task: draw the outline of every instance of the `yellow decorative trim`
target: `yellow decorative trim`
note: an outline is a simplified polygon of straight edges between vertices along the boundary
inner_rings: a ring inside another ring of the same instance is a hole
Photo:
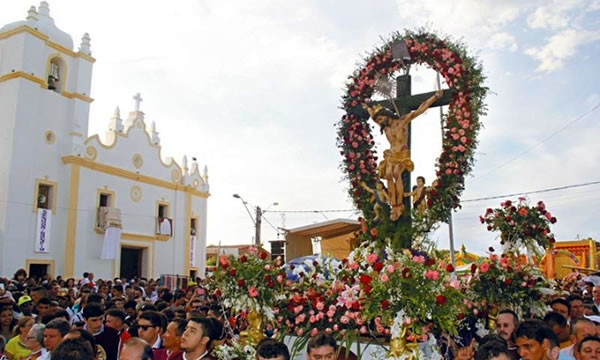
[[[191,238],[191,224],[192,202],[192,197],[191,193],[186,193],[185,198],[185,244],[184,267],[184,274],[190,274],[190,260]]]
[[[49,130],[44,133],[44,142],[47,144],[54,144],[56,139],[56,135],[55,134],[52,130]]]
[[[105,233],[105,229],[103,227],[99,227],[97,225],[94,229],[96,233],[100,234],[104,234]]]
[[[0,82],[1,82],[17,78],[24,78],[31,81],[36,83],[43,87],[46,86],[46,82],[42,79],[34,75],[26,73],[22,71],[16,71],[0,76]]]
[[[181,171],[177,169],[173,169],[171,173],[171,177],[174,183],[179,183],[181,179]]]
[[[83,134],[82,134],[78,132],[73,131],[69,133],[69,136],[74,136],[83,137]]]
[[[80,166],[72,163],[69,190],[69,199],[66,234],[65,249],[65,255],[64,264],[65,268],[64,273],[65,278],[74,277],[74,269],[75,249],[76,243],[77,221],[78,195],[79,191]]]
[[[149,278],[155,277],[153,273],[154,265],[154,243],[148,243],[144,240],[134,239],[128,240],[124,238],[122,233],[122,235],[120,243],[118,259],[114,263],[114,273],[116,278],[120,274],[121,252],[121,248],[131,248],[143,250],[147,250],[147,252],[142,254],[142,266],[144,262],[144,258],[147,260],[146,265],[146,274],[142,272],[141,276]]]
[[[33,208],[32,212],[37,213],[38,208],[37,206],[38,202],[39,190],[39,184],[47,185],[52,187],[52,191],[51,208],[52,214],[56,214],[57,191],[58,189],[57,182],[48,180],[47,176],[43,179],[36,179],[34,187]]]
[[[127,233],[121,233],[121,239],[139,241],[149,242],[153,242],[157,240],[160,241],[167,241],[171,238],[170,237],[166,235],[147,235],[143,234]]]
[[[144,162],[143,159],[142,155],[138,153],[135,153],[132,158],[132,162],[133,166],[137,169],[140,169],[143,165]]]
[[[93,170],[107,174],[117,176],[139,182],[153,185],[176,191],[188,192],[194,196],[205,198],[209,197],[210,193],[200,191],[190,186],[179,184],[175,184],[171,182],[153,177],[140,174],[127,170],[91,161],[84,158],[71,155],[62,158],[63,164],[75,164]]]
[[[156,202],[155,211],[155,215],[157,219],[159,216],[159,205],[163,205],[167,207],[167,218],[170,218],[170,213],[171,207],[169,202],[164,200],[164,198],[161,200],[157,200]]]
[[[85,140],[85,145],[95,140],[100,146],[106,149],[111,149],[115,147],[117,143],[119,137],[128,138],[129,136],[129,132],[135,127],[131,126],[127,130],[125,134],[120,133],[116,133],[113,143],[106,145],[102,143],[100,139],[98,134],[93,135]],[[151,138],[147,131],[144,131],[147,140],[148,146],[158,149],[157,155],[160,163],[166,168],[171,168],[174,164],[179,170],[182,174],[182,169],[180,165],[179,165],[173,158],[169,164],[165,163],[162,159],[161,153],[162,149],[161,145],[156,145],[152,143]]]
[[[130,198],[133,202],[138,203],[142,198],[142,191],[140,187],[136,185],[135,185],[131,187],[130,192]]]
[[[82,58],[92,63],[96,62],[96,59],[84,53],[80,52],[75,52],[61,45],[49,40],[48,36],[26,25],[22,26],[0,34],[0,39],[8,38],[8,37],[24,32],[26,32],[44,41],[46,45],[59,51],[67,55],[74,57]]]
[[[96,208],[98,208],[100,203],[100,196],[103,194],[110,195],[110,202],[107,207],[115,208],[116,199],[115,192],[116,191],[110,190],[106,187],[108,186],[104,186],[104,188],[99,188],[97,189]]]
[[[17,78],[23,78],[31,81],[40,85],[43,88],[47,90],[48,86],[45,80],[34,75],[29,74],[22,71],[16,71],[0,76],[0,82],[2,82]],[[61,95],[71,99],[76,98],[86,102],[90,103],[94,101],[94,99],[84,95],[77,93],[73,93],[65,91],[61,91]]]
[[[94,100],[94,99],[85,95],[78,93],[73,93],[63,90],[61,93],[61,95],[71,99],[75,98],[83,101],[88,103],[92,103]]]
[[[84,155],[87,160],[94,161],[96,160],[97,156],[98,153],[96,148],[95,147],[90,145],[86,147],[85,155]]]
[[[163,241],[167,241],[172,238],[170,237],[172,236],[164,235],[156,235],[156,240]]]
[[[196,179],[195,178],[192,184],[192,185],[195,189],[199,184],[199,181]]]
[[[39,264],[44,265],[48,265],[48,274],[52,277],[54,277],[55,271],[55,260],[47,259],[40,259],[29,258],[25,259],[25,268],[28,274],[30,269],[30,265]]]

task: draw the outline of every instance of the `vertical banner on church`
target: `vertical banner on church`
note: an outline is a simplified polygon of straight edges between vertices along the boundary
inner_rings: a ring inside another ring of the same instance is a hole
[[[35,252],[42,253],[48,253],[49,251],[50,238],[51,220],[51,211],[47,209],[38,209],[37,224],[36,228],[35,243]]]
[[[197,266],[196,261],[196,244],[197,240],[196,236],[192,235],[191,237],[190,235],[190,255],[189,253],[190,259],[190,265],[191,267],[195,267]]]

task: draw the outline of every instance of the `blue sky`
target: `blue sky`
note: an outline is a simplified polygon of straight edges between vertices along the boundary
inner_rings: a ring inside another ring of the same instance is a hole
[[[51,15],[59,27],[72,35],[76,47],[84,31],[90,33],[95,58],[90,132],[104,134],[114,107],[119,105],[123,114],[133,109],[132,95],[139,91],[144,99],[142,107],[147,119],[156,121],[164,154],[180,160],[184,154],[197,157],[200,164],[208,164],[212,196],[209,201],[208,243],[251,243],[254,227],[241,203],[231,195],[239,192],[250,204],[265,206],[275,201],[281,204],[271,210],[352,209],[338,165],[341,159],[335,144],[334,124],[342,114],[338,108],[346,76],[352,72],[363,55],[393,31],[422,26],[465,42],[482,61],[491,91],[472,178],[468,179],[463,200],[600,180],[599,108],[544,143],[540,142],[600,102],[600,71],[596,70],[600,53],[600,0],[534,0],[372,1],[199,1],[185,0],[172,3],[153,1],[83,1],[55,0],[50,2]],[[559,222],[552,227],[559,240],[600,236],[598,224],[600,185],[532,196],[530,201],[544,200]],[[487,207],[499,205],[500,200],[468,203],[455,214],[455,234],[457,247],[464,242],[469,250],[481,253],[496,242],[495,234],[487,233],[477,220]],[[417,166],[414,175],[432,176],[440,144],[438,111],[430,111],[415,122],[413,156]],[[287,214],[284,224],[278,212],[265,215],[276,226],[291,228],[326,220],[320,213]],[[1,5],[0,24],[25,19],[30,1],[12,0]],[[436,74],[426,69],[414,69],[413,92],[432,91]],[[447,247],[447,233],[444,228],[431,236],[439,242],[439,247]],[[277,234],[263,221],[263,240],[275,239]],[[324,213],[329,219],[353,215],[349,213]],[[531,148],[528,153],[497,170],[500,165]]]

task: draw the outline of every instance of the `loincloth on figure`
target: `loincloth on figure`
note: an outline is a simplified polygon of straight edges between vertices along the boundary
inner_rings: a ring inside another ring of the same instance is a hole
[[[399,152],[393,152],[390,150],[386,150],[384,153],[384,159],[380,163],[378,167],[378,176],[382,178],[387,178],[387,170],[389,165],[393,168],[394,165],[402,165],[405,171],[412,172],[414,169],[414,164],[410,156],[410,150],[403,150]]]

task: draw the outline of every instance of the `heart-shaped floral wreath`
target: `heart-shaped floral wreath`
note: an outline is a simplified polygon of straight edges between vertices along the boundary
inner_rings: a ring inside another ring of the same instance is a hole
[[[390,240],[395,248],[411,247],[409,243],[398,243],[402,232],[410,232],[409,238],[415,239],[427,235],[439,221],[447,222],[452,209],[459,207],[459,199],[464,189],[465,177],[472,169],[480,124],[479,117],[485,114],[486,107],[483,101],[488,90],[483,84],[485,78],[481,66],[475,57],[468,55],[465,46],[424,30],[392,34],[391,39],[365,59],[363,63],[349,78],[343,98],[343,108],[346,113],[337,124],[338,136],[337,141],[343,160],[341,167],[346,173],[351,186],[349,192],[355,204],[363,213],[361,240]],[[428,193],[427,209],[422,215],[413,210],[411,224],[407,227],[400,222],[391,221],[389,217],[390,207],[384,207],[385,217],[377,220],[372,195],[363,188],[362,183],[373,189],[378,181],[377,172],[378,163],[368,114],[363,108],[363,104],[368,104],[375,91],[377,80],[383,76],[393,78],[412,64],[425,65],[440,73],[448,86],[454,90],[447,112],[444,116],[443,147],[436,166],[436,180]],[[410,60],[394,58],[391,45],[403,40],[410,55]]]

